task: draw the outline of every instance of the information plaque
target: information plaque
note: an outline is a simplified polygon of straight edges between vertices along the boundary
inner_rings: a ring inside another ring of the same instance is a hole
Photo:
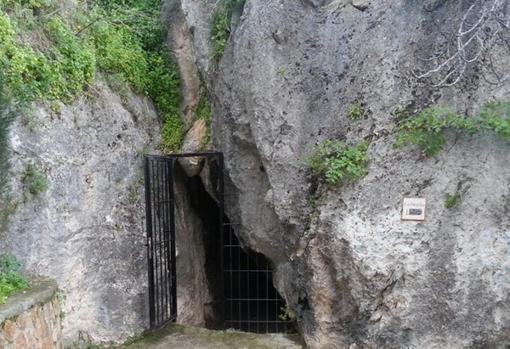
[[[404,198],[403,203],[402,220],[413,221],[425,221],[426,199],[422,198]]]

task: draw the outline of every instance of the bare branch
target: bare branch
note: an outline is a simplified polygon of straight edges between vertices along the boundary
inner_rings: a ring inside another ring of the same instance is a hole
[[[481,74],[489,74],[489,77],[484,77],[486,81],[501,83],[510,77],[510,65],[508,61],[510,54],[510,2],[506,0],[475,0],[464,13],[459,20],[458,28],[455,34],[451,33],[448,38],[441,43],[446,47],[439,47],[429,58],[417,58],[424,66],[411,72],[418,80],[426,80],[434,86],[451,86],[457,84],[463,77],[469,67],[480,63],[484,64]],[[499,63],[497,57],[506,61]]]

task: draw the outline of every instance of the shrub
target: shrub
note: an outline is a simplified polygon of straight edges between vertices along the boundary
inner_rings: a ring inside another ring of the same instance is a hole
[[[107,20],[99,20],[92,28],[91,39],[96,49],[98,66],[104,71],[110,74],[115,74],[120,76],[134,88],[138,92],[145,92],[147,84],[147,75],[148,69],[147,56],[129,28],[125,25],[116,25]],[[106,17],[107,14],[97,9],[97,16],[101,16]]]
[[[51,52],[53,63],[56,71],[54,80],[58,85],[53,86],[53,95],[56,99],[60,99],[69,102],[78,93],[84,90],[94,79],[96,62],[95,61],[95,54],[92,47],[78,38],[64,22],[62,18],[55,16],[47,23],[47,33],[49,37],[54,43],[54,47]]]
[[[343,143],[333,140],[325,140],[317,146],[310,156],[306,160],[307,164],[312,170],[314,174],[325,178],[326,182],[332,184],[349,183],[354,181],[366,174],[367,170],[368,158],[366,153],[368,149],[369,143],[365,142],[352,146],[348,146]]]
[[[219,0],[212,17],[212,25],[210,34],[212,43],[212,58],[215,63],[218,63],[222,56],[231,33],[231,21],[233,12],[242,8],[245,4],[245,0]]]
[[[354,120],[356,120],[362,117],[365,113],[364,107],[363,107],[361,103],[357,102],[350,105],[349,104],[348,111],[348,115],[349,119]]]
[[[400,147],[410,143],[419,147],[426,156],[433,156],[439,153],[443,148],[446,142],[445,131],[448,129],[463,130],[472,135],[476,133],[477,129],[475,121],[471,118],[462,116],[445,107],[436,106],[427,108],[416,116],[407,118],[402,121],[397,132],[396,147]]]
[[[21,272],[21,267],[19,263],[15,257],[8,255],[0,255],[0,304],[4,303],[10,295],[28,288],[28,283],[26,279]]]

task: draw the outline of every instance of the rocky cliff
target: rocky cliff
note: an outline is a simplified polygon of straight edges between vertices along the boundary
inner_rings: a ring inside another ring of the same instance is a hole
[[[434,82],[417,79],[413,71],[427,68],[424,62],[442,43],[443,34],[456,33],[463,16],[474,2],[413,1],[247,1],[239,19],[233,15],[234,27],[224,54],[215,70],[207,60],[210,45],[204,44],[211,25],[209,10],[214,2],[171,1],[182,13],[184,33],[194,44],[192,53],[198,68],[206,78],[214,104],[213,129],[215,145],[225,153],[231,192],[235,198],[228,203],[233,217],[244,225],[240,235],[244,243],[269,257],[277,268],[276,284],[297,316],[300,328],[310,348],[503,348],[510,343],[510,224],[508,212],[510,144],[487,131],[475,136],[448,134],[446,148],[435,157],[425,157],[414,147],[395,149],[396,111],[402,107],[414,114],[433,104],[446,104],[462,113],[474,113],[491,98],[509,99],[510,83],[490,83],[486,61],[471,63],[456,83],[448,86],[454,77],[435,88]],[[329,137],[353,144],[370,139],[368,173],[354,183],[334,187],[314,179],[303,160],[316,144]],[[426,197],[428,204],[426,221],[419,223],[403,222],[400,211],[403,197]],[[445,196],[467,180],[470,184],[461,205],[454,209],[445,208]],[[364,108],[363,117],[353,121],[348,117],[350,105],[361,104]],[[499,67],[508,68],[508,53],[502,49],[493,55]]]
[[[166,0],[161,13],[168,30],[167,43],[179,67],[182,94],[181,121],[177,123],[174,104],[157,113],[151,100],[141,93],[120,92],[108,86],[102,73],[88,86],[86,94],[56,108],[36,102],[33,116],[18,119],[11,128],[10,225],[0,247],[18,256],[29,272],[53,277],[64,292],[64,334],[67,345],[121,341],[142,331],[148,324],[142,176],[142,154],[157,151],[162,120],[163,138],[179,128],[183,151],[207,149],[208,99],[212,105],[212,144],[225,154],[229,220],[240,223],[239,237],[243,244],[266,256],[275,267],[275,284],[296,318],[299,330],[310,348],[506,348],[510,343],[510,142],[486,130],[471,136],[448,127],[442,151],[430,157],[414,146],[394,148],[403,113],[414,116],[432,105],[446,105],[461,114],[475,115],[488,101],[510,99],[510,83],[503,81],[509,65],[508,42],[508,3],[502,0],[476,1],[249,0],[245,1]],[[208,168],[183,162],[176,179],[178,241],[179,320],[196,325],[206,325],[214,301],[212,285],[206,274],[204,225],[185,186],[189,177],[200,175],[207,189]],[[368,143],[366,173],[355,181],[332,185],[311,171],[305,160],[320,142],[329,139],[351,144]],[[403,197],[427,198],[426,221],[417,223],[400,220]],[[474,32],[480,26],[477,38],[485,45],[455,50],[457,37]],[[221,30],[217,32],[217,9],[225,3],[234,3]],[[455,205],[444,205],[447,192],[461,195]],[[499,10],[476,15],[490,3]],[[159,79],[154,90],[171,89]]]

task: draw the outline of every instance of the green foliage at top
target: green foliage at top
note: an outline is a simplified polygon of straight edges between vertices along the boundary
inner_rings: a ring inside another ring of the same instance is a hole
[[[78,8],[71,18],[61,17],[52,0],[0,0],[0,69],[4,76],[4,84],[12,97],[11,103],[25,106],[35,101],[57,101],[70,102],[93,82],[96,70],[100,69],[122,84],[129,85],[138,93],[147,95],[153,99],[163,122],[162,135],[164,151],[177,151],[181,146],[184,130],[179,106],[181,102],[179,76],[176,64],[170,60],[168,51],[164,45],[164,29],[160,19],[161,0],[97,0],[88,2],[83,9]],[[37,33],[39,44],[23,39]],[[35,28],[30,29],[23,25],[28,17]]]
[[[349,119],[354,120],[360,119],[366,113],[362,104],[358,102],[355,103],[351,104],[350,104],[348,108],[348,115]]]
[[[163,121],[162,136],[164,150],[168,152],[174,152],[179,150],[181,146],[184,134],[184,125],[181,117],[180,106],[181,100],[180,79],[177,65],[168,58],[168,55],[154,54],[149,57],[151,70],[148,74],[149,79],[148,89],[148,93],[152,98],[156,105]]]
[[[446,130],[451,130],[459,132],[465,132],[470,135],[474,135],[482,130],[488,130],[494,132],[504,139],[510,139],[510,101],[489,101],[482,107],[478,115],[474,116],[467,116],[458,114],[447,107],[439,106],[434,106],[427,108],[414,117],[404,112],[400,111],[398,117],[400,120],[395,146],[399,147],[409,144],[413,144],[419,147],[427,157],[436,155],[443,149],[446,142]]]
[[[46,177],[43,171],[34,164],[30,164],[26,166],[26,167],[22,175],[21,180],[24,185],[27,192],[34,196],[40,194],[46,190],[48,185]]]
[[[450,109],[446,107],[435,106],[427,108],[414,117],[407,117],[401,123],[398,130],[395,146],[400,147],[410,143],[416,145],[423,151],[426,156],[433,156],[439,153],[443,148],[446,142],[445,129],[465,130],[470,134],[477,133],[476,125],[473,119],[462,116],[454,112]]]
[[[307,164],[312,170],[315,175],[323,176],[328,184],[333,184],[348,183],[353,182],[367,173],[368,158],[366,153],[368,149],[369,143],[365,142],[352,146],[348,146],[341,142],[329,139],[320,143],[306,160]]]
[[[174,152],[180,149],[185,131],[180,110],[180,106],[182,98],[180,92],[180,78],[177,65],[170,58],[170,54],[163,44],[164,36],[164,29],[160,20],[161,0],[96,0],[96,5],[93,16],[97,21],[90,29],[90,35],[96,48],[98,64],[101,69],[115,75],[123,81],[128,82],[137,92],[147,94],[154,101],[163,122],[162,131],[162,147],[165,152]]]
[[[218,63],[222,56],[228,42],[232,30],[231,25],[233,12],[243,8],[246,0],[219,0],[213,14],[211,32],[210,34],[212,43],[212,58],[214,62]]]
[[[26,279],[23,275],[21,271],[21,267],[19,263],[15,257],[8,255],[0,255],[0,304],[4,304],[8,297],[15,293],[23,290],[28,288],[28,283]]]

